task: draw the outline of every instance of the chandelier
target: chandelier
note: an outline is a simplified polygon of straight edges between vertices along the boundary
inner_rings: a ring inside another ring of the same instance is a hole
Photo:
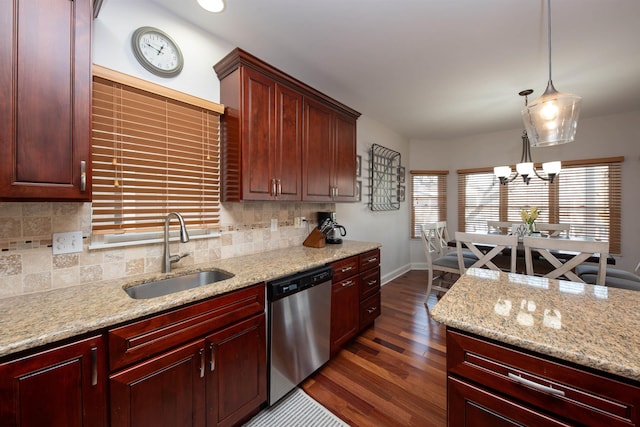
[[[516,174],[511,177],[512,170],[510,166],[500,166],[494,167],[494,174],[499,179],[501,184],[506,185],[514,180],[519,176],[522,176],[524,182],[528,185],[533,174],[543,180],[553,183],[555,178],[561,171],[561,161],[555,161],[547,162],[542,164],[543,171],[546,176],[540,174],[536,169],[531,155],[529,138],[526,130],[523,130],[522,137],[522,150],[520,162],[516,166]],[[527,106],[527,96],[534,92],[531,88],[520,92],[519,95],[525,97],[525,110]]]
[[[551,0],[547,0],[548,22],[548,37],[549,75],[547,87],[543,95],[525,108],[522,113],[525,128],[529,136],[531,145],[535,147],[557,145],[574,141],[577,128],[577,123],[580,112],[582,97],[567,93],[561,93],[556,90],[552,82],[551,71]]]

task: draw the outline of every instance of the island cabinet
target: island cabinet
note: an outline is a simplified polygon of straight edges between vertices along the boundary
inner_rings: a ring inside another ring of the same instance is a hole
[[[106,370],[105,348],[103,336],[97,335],[24,356],[13,357],[10,361],[0,363],[0,425],[5,426],[36,427],[44,426],[61,427],[107,427]]]
[[[109,331],[110,377],[110,401],[111,421],[113,426],[234,426],[255,414],[266,400],[266,354],[265,287],[261,284],[132,323]]]
[[[241,49],[236,48],[214,66],[220,82],[220,99],[226,108],[221,123],[221,197],[223,202],[248,200],[355,201],[355,145],[357,112],[341,104]],[[310,192],[304,187],[313,182]]]
[[[3,65],[0,70],[0,200],[91,200],[90,122],[91,102],[91,44],[92,0],[31,0],[27,1],[4,1],[0,3],[0,60]]]
[[[304,106],[305,131],[303,142],[303,200],[312,201],[331,201],[338,202],[356,200],[356,119],[312,99],[305,99]]]
[[[640,387],[632,382],[603,373],[572,365],[538,354],[453,329],[447,329],[448,412],[448,425],[453,426],[567,426],[571,425],[594,426],[640,426]]]

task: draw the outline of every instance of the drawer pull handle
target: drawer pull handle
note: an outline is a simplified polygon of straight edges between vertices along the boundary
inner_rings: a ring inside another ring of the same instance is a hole
[[[342,282],[342,287],[347,287],[353,285],[355,282],[351,280],[348,281],[343,283]]]
[[[377,310],[377,307],[371,307],[367,309],[368,314],[371,314]]]
[[[508,377],[513,380],[519,383],[530,387],[542,392],[544,392],[559,396],[565,396],[564,391],[555,389],[549,386],[542,385],[530,380],[521,377],[521,376],[510,373],[508,373]]]
[[[81,161],[80,164],[81,162],[80,190],[81,192],[85,192],[86,190],[87,179],[86,168],[86,161]]]
[[[200,349],[199,351],[200,359],[200,378],[204,378],[205,368],[205,358],[204,349]]]
[[[374,280],[370,281],[366,284],[368,284],[368,286],[372,286],[377,284],[377,280]]]
[[[369,259],[368,258],[367,263],[377,262],[375,261],[377,261],[377,257],[374,257]]]
[[[211,359],[209,362],[211,370],[212,373],[216,368],[216,356],[215,349],[213,345],[214,344],[209,344],[209,349],[211,352]]]
[[[97,367],[98,359],[97,347],[93,347],[92,349],[91,347],[91,384],[92,386],[96,386],[98,382],[98,365]]]
[[[353,267],[351,266],[347,266],[349,267],[345,267],[341,269],[341,271],[342,273],[347,272],[351,270],[352,270]]]

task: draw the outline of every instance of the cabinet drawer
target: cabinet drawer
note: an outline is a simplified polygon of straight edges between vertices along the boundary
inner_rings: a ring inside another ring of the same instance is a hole
[[[377,267],[373,269],[361,274],[360,289],[360,301],[374,294],[380,290],[380,269],[381,268]]]
[[[364,300],[360,303],[359,330],[361,330],[373,322],[381,313],[381,296],[380,292],[378,292]]]
[[[165,313],[132,323],[109,331],[109,344],[110,370],[114,371],[135,362],[158,354],[171,348],[202,336],[234,322],[238,321],[265,310],[265,289],[264,284],[260,284]]]
[[[548,360],[539,355],[488,342],[482,339],[449,330],[447,336],[448,373],[465,378],[489,388],[513,400],[518,400],[547,413],[557,414],[564,418],[586,425],[629,426],[639,424],[640,388],[608,377]]]
[[[333,270],[333,283],[336,283],[342,280],[355,274],[359,273],[359,260],[358,256],[354,256],[341,260],[332,263]]]
[[[380,249],[375,249],[362,254],[359,257],[359,267],[361,272],[379,266],[380,262]]]

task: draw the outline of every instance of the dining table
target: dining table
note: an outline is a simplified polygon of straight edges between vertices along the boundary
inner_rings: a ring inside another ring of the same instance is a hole
[[[540,256],[536,256],[536,250],[532,247],[534,272],[544,274],[553,270],[554,268],[548,261]],[[526,274],[525,257],[525,249],[521,237],[516,250],[516,273]],[[496,256],[493,261],[495,265],[504,271],[510,270],[510,254],[509,249],[504,249],[502,253]],[[539,234],[536,236],[560,240],[593,241],[594,239],[589,237],[561,236],[551,236],[547,234]],[[575,256],[577,252],[561,250],[551,250],[550,252],[560,260],[569,260]],[[484,254],[489,251],[495,246],[487,244],[475,244]],[[600,254],[594,254],[584,261],[597,264],[600,260]],[[615,265],[616,261],[612,254],[607,254],[607,265]],[[508,233],[488,232],[490,233],[477,233],[479,234],[502,235],[512,234]],[[449,247],[456,247],[456,240],[451,240],[447,242]]]

